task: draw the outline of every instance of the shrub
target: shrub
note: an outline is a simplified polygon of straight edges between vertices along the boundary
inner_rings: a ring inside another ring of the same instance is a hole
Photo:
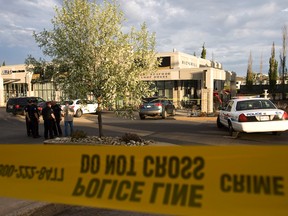
[[[128,143],[132,140],[136,142],[141,142],[142,140],[137,134],[129,133],[125,133],[120,139],[120,140],[126,142],[124,143]]]
[[[73,140],[77,140],[80,139],[87,138],[87,133],[83,132],[85,131],[79,130],[74,131],[71,135],[71,139]]]
[[[205,112],[201,112],[200,115],[200,117],[207,117],[207,113]]]

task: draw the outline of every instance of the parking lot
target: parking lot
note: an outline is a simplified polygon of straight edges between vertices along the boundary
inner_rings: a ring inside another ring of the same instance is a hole
[[[269,133],[242,134],[236,139],[229,136],[227,129],[218,129],[216,125],[216,117],[188,117],[187,112],[178,110],[176,116],[165,119],[157,118],[148,118],[141,121],[135,112],[136,120],[129,120],[116,117],[112,112],[103,112],[103,127],[105,136],[120,136],[126,133],[135,133],[139,135],[143,138],[155,141],[155,145],[168,145],[172,144],[181,146],[188,145],[213,146],[229,145],[287,145],[288,132],[285,132],[280,135],[273,135]],[[14,212],[18,212],[21,215],[32,215],[29,213],[33,212],[33,215],[54,215],[56,214],[60,216],[73,215],[136,215],[142,216],[151,214],[133,213],[122,211],[61,205],[55,204],[5,198],[0,198],[0,214],[7,215],[7,214],[18,215]],[[36,139],[26,136],[25,131],[25,120],[24,116],[15,116],[6,113],[4,108],[0,108],[0,116],[1,144],[32,144],[39,145],[43,144],[43,122],[42,118],[39,126],[41,137]],[[83,130],[89,135],[98,135],[97,115],[93,114],[87,114],[79,118],[74,118],[74,124],[75,130]]]
[[[288,138],[288,132],[284,132],[280,135],[273,135],[269,133],[240,134],[240,136],[236,139],[228,135],[228,132],[226,128],[218,129],[216,125],[216,117],[188,117],[185,110],[178,110],[176,116],[165,119],[157,118],[148,118],[141,121],[136,112],[135,114],[136,120],[123,119],[117,117],[111,112],[103,112],[103,128],[105,136],[121,136],[126,133],[135,133],[145,139],[153,140],[157,142],[179,145],[203,145],[207,146],[234,145],[286,145]],[[39,127],[41,137],[37,139],[34,139],[25,135],[25,121],[24,116],[15,116],[6,113],[4,108],[0,108],[0,116],[1,144],[42,144],[44,140],[43,135],[43,120],[42,118]],[[97,114],[86,114],[79,118],[74,118],[74,130],[83,130],[89,135],[98,136]]]

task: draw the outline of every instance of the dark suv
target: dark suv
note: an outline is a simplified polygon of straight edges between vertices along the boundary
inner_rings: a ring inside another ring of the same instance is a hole
[[[6,112],[11,113],[15,114],[13,115],[20,114],[24,114],[24,109],[26,105],[27,105],[29,100],[32,100],[37,101],[38,110],[41,112],[42,109],[45,105],[45,100],[39,97],[18,97],[14,98],[9,98],[9,99],[6,105]]]
[[[145,119],[146,116],[160,116],[164,119],[169,115],[175,115],[176,113],[176,111],[175,106],[174,106],[172,101],[165,97],[151,97],[149,98],[145,98],[143,99],[143,103],[141,104],[139,113],[140,119]]]

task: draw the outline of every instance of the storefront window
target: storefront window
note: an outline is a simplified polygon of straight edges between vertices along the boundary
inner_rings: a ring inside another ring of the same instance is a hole
[[[35,94],[35,96],[41,97],[42,98],[48,101],[50,100],[54,100],[55,99],[54,96],[55,95],[54,92],[53,84],[51,83],[34,83],[33,86]]]
[[[157,90],[157,95],[160,96],[164,96],[169,98],[173,98],[173,81],[158,81],[156,82],[155,83],[156,87],[158,91]]]
[[[4,99],[5,103],[8,99],[8,98],[15,97],[22,97],[27,95],[27,89],[24,83],[11,83],[7,84],[4,84],[4,95],[6,95],[6,97]]]

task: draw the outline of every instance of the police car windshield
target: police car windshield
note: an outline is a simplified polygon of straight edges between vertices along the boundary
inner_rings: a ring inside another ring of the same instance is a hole
[[[237,102],[236,109],[236,111],[246,110],[261,109],[276,109],[276,108],[273,103],[269,100],[247,100],[245,101],[241,101]]]

